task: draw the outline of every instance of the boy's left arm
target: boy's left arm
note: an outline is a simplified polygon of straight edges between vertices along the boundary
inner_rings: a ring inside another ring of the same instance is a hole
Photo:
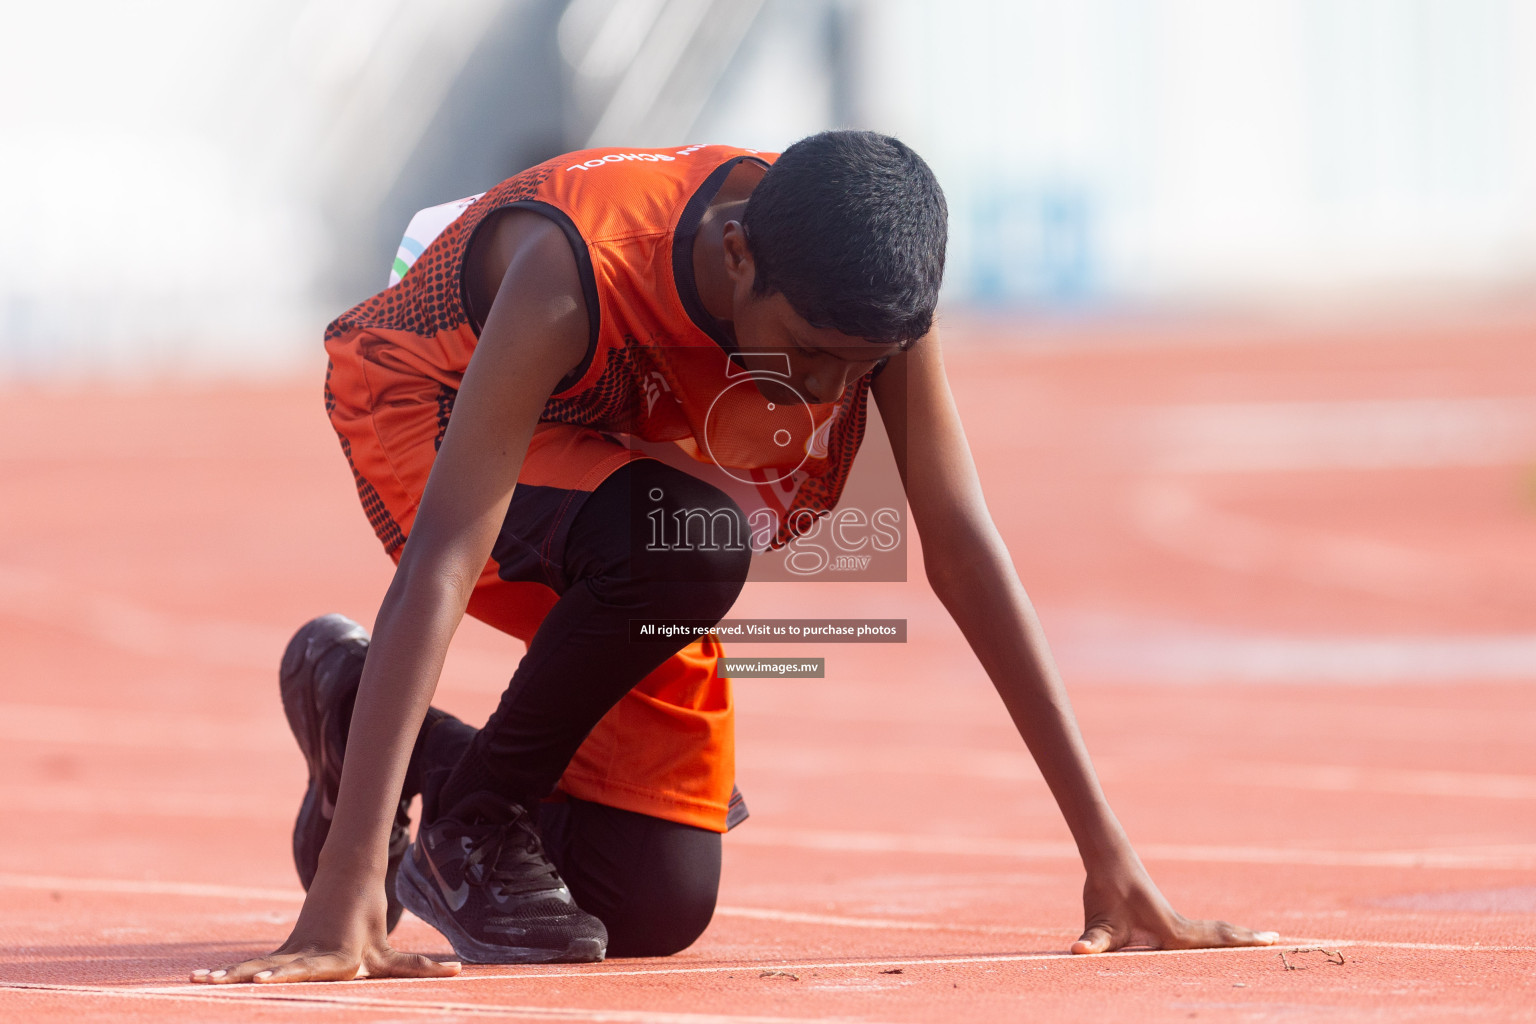
[[[889,435],[922,544],[926,576],[989,675],[1063,813],[1086,867],[1084,933],[1070,949],[1075,953],[1105,952],[1136,944],[1165,949],[1272,944],[1279,937],[1273,932],[1258,933],[1220,921],[1188,920],[1177,913],[1157,889],[1108,804],[1093,769],[1064,688],[1049,653],[1041,627],[983,499],[974,463],[947,383],[935,331],[892,360],[875,380],[872,390]]]

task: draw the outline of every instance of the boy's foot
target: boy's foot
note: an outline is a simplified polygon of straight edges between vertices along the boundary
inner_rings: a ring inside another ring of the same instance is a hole
[[[413,913],[446,935],[460,959],[477,963],[597,962],[605,957],[608,935],[602,921],[580,909],[545,853],[528,811],[490,793],[474,793],[437,821],[423,827],[400,869],[396,883],[399,898]]]
[[[313,879],[334,811],[351,714],[369,641],[367,630],[343,616],[334,614],[312,619],[295,634],[284,653],[280,671],[280,687],[284,711],[308,766],[309,782],[293,831],[293,853],[300,880],[307,891]],[[391,829],[386,879],[387,929],[393,930],[403,910],[394,893],[395,874],[409,844],[408,798],[402,798]]]

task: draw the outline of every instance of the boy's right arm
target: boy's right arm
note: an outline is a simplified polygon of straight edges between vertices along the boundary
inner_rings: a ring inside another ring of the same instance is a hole
[[[273,954],[192,977],[211,982],[335,980],[353,978],[361,967],[372,977],[456,974],[457,966],[394,951],[386,939],[384,881],[388,835],[413,743],[436,686],[449,643],[490,554],[540,413],[557,383],[585,357],[590,325],[573,252],[556,224],[531,212],[501,214],[484,256],[502,273],[481,336],[467,369],[407,543],[377,619],[354,710],[333,821],[301,914],[288,940]]]

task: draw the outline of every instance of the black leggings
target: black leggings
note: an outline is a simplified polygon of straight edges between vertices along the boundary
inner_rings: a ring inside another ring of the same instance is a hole
[[[608,710],[643,678],[691,641],[683,635],[670,642],[631,642],[630,619],[697,619],[717,621],[728,612],[744,584],[750,562],[745,521],[738,506],[718,488],[649,458],[632,462],[613,473],[588,497],[571,525],[564,553],[569,584],[535,634],[495,712],[480,731],[434,709],[412,770],[423,792],[424,820],[431,821],[471,792],[490,789],[530,808],[551,792],[582,741]],[[713,912],[720,867],[720,838],[718,833],[584,801],[545,804],[540,816],[547,849],[581,907],[602,919],[610,932],[610,955],[663,955],[683,949],[702,933]],[[739,544],[693,545],[656,550],[649,546],[651,519],[631,512],[642,503],[649,512],[659,508],[669,521],[674,512],[704,510],[732,518]]]
[[[721,835],[715,832],[568,796],[561,800],[539,804],[539,826],[546,851],[569,887],[578,905],[604,922],[609,934],[609,957],[666,956],[688,947],[702,934],[713,916],[721,870]],[[478,730],[445,713],[436,712],[424,745],[424,793],[433,793],[452,770],[456,754],[469,748]]]

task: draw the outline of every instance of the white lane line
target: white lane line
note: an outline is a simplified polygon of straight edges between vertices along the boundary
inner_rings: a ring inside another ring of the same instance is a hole
[[[1490,681],[1527,682],[1536,677],[1536,632],[1477,635],[1315,635],[1230,631],[1175,622],[1123,621],[1086,616],[1062,622],[1051,642],[1073,674],[1116,679],[1143,685],[1207,684],[1392,686]],[[1358,564],[1341,560],[1335,574],[1322,580],[1319,557],[1260,538],[1245,542],[1256,558],[1217,556],[1219,531],[1206,523],[1190,528],[1188,545],[1181,552],[1233,571],[1262,575],[1306,575],[1306,582],[1360,588],[1369,580],[1382,579],[1381,589],[1395,596],[1444,588],[1444,581],[1404,583],[1383,569],[1367,571]]]
[[[1206,765],[1212,774],[1224,783],[1331,792],[1364,792],[1399,795],[1508,800],[1536,800],[1536,775],[1522,775],[1442,771],[1385,769],[1367,767],[1251,762],[1218,762]]]
[[[1327,529],[1277,522],[1220,507],[1189,481],[1153,476],[1137,487],[1129,509],[1140,532],[1157,545],[1193,561],[1236,573],[1298,580],[1308,584],[1395,598],[1424,593],[1471,599],[1495,584],[1524,580],[1520,560],[1458,557],[1384,539],[1367,531]],[[1189,679],[1236,678],[1257,682],[1314,681],[1373,683],[1481,679],[1527,679],[1536,674],[1536,637],[1529,634],[1438,636],[1326,637],[1246,635],[1175,627],[1128,641],[1123,631],[1106,635],[1107,649],[1095,649],[1092,636],[1067,634],[1063,653],[1073,664],[1108,671],[1117,662],[1129,678]],[[1138,669],[1138,657],[1149,664]]]
[[[0,873],[0,887],[41,891],[97,892],[142,895],[170,895],[204,898],[272,901],[299,904],[305,895],[298,889],[264,888],[178,882],[73,878],[60,876],[37,876]],[[810,925],[888,931],[922,931],[1054,936],[1062,934],[1060,929],[1021,927],[1001,927],[972,924],[954,924],[895,918],[830,915],[762,908],[723,905],[716,908],[716,916]]]
[[[247,887],[197,883],[87,878],[0,873],[0,888],[47,891],[92,892],[270,901],[299,905],[305,895],[298,889]],[[875,930],[939,931],[1050,936],[1062,936],[1063,929],[946,924],[906,919],[880,918],[816,914],[749,907],[721,906],[714,911],[721,916]],[[1359,944],[1391,948],[1460,951],[1536,951],[1536,947],[1387,942],[1364,939],[1295,939],[1300,943]]]
[[[399,986],[425,984],[453,985],[474,982],[620,978],[677,975],[718,975],[766,970],[825,971],[1047,961],[1096,962],[1106,959],[1269,953],[1307,946],[1447,952],[1536,954],[1536,946],[1398,942],[1355,939],[1287,937],[1275,945],[1208,949],[1119,951],[1088,956],[1059,952],[908,958],[868,958],[821,961],[764,960],[711,966],[614,970],[601,966],[576,969],[504,968],[497,974],[475,967],[474,972],[448,979],[407,978],[360,979],[352,984]],[[0,989],[27,989],[150,998],[224,999],[237,998],[290,998],[296,1001],[332,1001],[321,997],[285,997],[251,986],[234,986],[211,989],[188,982],[179,985],[130,988],[106,988],[0,981]],[[757,1021],[780,1022],[790,1019],[696,1015],[678,1015],[678,1024],[697,1024]],[[440,1009],[458,1004],[437,1003],[389,1002],[388,1007],[428,1006]],[[542,1007],[525,1008],[538,1013],[556,1012]],[[641,1015],[638,1020],[674,1019]],[[501,1007],[501,1012],[524,1007]],[[477,1012],[490,1009],[479,1005]]]
[[[195,663],[231,669],[267,669],[276,674],[277,661],[291,631],[245,622],[200,619],[158,611],[114,595],[83,590],[58,577],[17,566],[0,564],[0,615],[62,629],[96,643],[141,656],[173,659],[180,663]]]
[[[1536,846],[1509,846],[1500,848],[1390,851],[1349,851],[1254,847],[1224,847],[1154,843],[1141,846],[1140,851],[1147,859],[1196,863],[1234,863],[1329,867],[1428,868],[1459,870],[1479,869],[1528,871],[1536,868]]]
[[[1198,863],[1236,863],[1304,866],[1516,870],[1536,870],[1536,846],[1432,850],[1358,851],[1273,847],[1246,847],[1147,843],[1137,846],[1144,859]],[[731,834],[727,841],[742,845],[866,853],[909,853],[1001,857],[1023,859],[1079,859],[1079,853],[1072,843],[942,835],[915,835],[894,833],[783,828],[757,824]]]
[[[1530,870],[1536,867],[1536,846],[1524,845],[1462,849],[1389,851],[1346,851],[1259,847],[1223,847],[1148,843],[1138,848],[1147,859],[1199,863],[1234,863],[1318,866],[1492,870]],[[731,835],[728,842],[757,847],[813,849],[835,852],[916,853],[1035,859],[1078,860],[1079,854],[1072,844],[976,837],[922,836],[888,833],[790,829],[756,825]],[[0,872],[0,888],[161,895],[297,902],[303,899],[301,890],[155,880],[105,879]],[[854,927],[897,927],[894,921],[842,917],[753,908],[716,908],[724,915]],[[947,927],[913,922],[908,927]]]
[[[277,992],[268,987],[246,986],[212,987],[187,985],[179,988],[130,989],[33,983],[0,982],[0,990],[25,991],[114,999],[216,1003],[281,1003],[291,1007],[333,1010],[383,1009],[393,1014],[454,1015],[537,1020],[589,1021],[601,1024],[839,1024],[845,1022],[861,1021],[865,1018],[833,1017],[797,1017],[564,1007],[424,1001]]]
[[[822,926],[888,931],[926,931],[986,934],[1031,935],[1060,937],[1062,929],[957,924],[901,919],[818,914],[750,907],[718,906],[715,911],[716,916]]]
[[[82,815],[210,819],[258,822],[277,820],[292,821],[298,800],[275,798],[265,793],[254,798],[247,793],[233,800],[225,794],[159,791],[148,789],[114,790],[79,784],[30,784],[18,786],[0,786],[0,803],[13,812],[75,817]]]
[[[801,971],[824,971],[1049,961],[1088,962],[1107,958],[1198,957],[1220,954],[1270,953],[1317,945],[1333,948],[1379,948],[1424,951],[1536,954],[1536,946],[1377,942],[1368,940],[1287,937],[1275,945],[1181,950],[1134,950],[1084,955],[1062,951],[897,958],[853,958],[835,961],[799,962],[788,960],[764,960],[712,966],[614,969],[599,966],[555,969],[507,967],[501,970],[514,973],[485,973],[483,967],[452,979],[427,979],[405,978],[367,979],[367,983],[393,986],[429,983],[459,983],[493,981],[531,981],[549,979],[641,977],[671,975],[715,975],[768,970]],[[183,986],[136,989],[143,992],[182,992],[192,986],[189,982]]]
[[[520,973],[484,973],[480,970],[451,979],[409,978],[364,979],[370,984],[407,985],[429,982],[529,981],[547,979],[600,978],[747,973],[764,970],[800,971],[983,964],[1049,960],[1083,961],[1091,957],[1060,951],[1012,954],[991,954],[943,957],[846,959],[837,961],[797,962],[786,960],[749,961],[715,966],[610,970],[597,965],[587,969],[503,968]],[[1235,947],[1223,949],[1151,950],[1094,954],[1091,958],[1198,955],[1220,953],[1250,953],[1292,948],[1288,945],[1269,947]],[[189,982],[181,986],[149,987],[133,990],[148,993],[173,993],[185,991],[194,984]],[[1305,940],[1300,944],[1315,944],[1317,940]]]
[[[193,664],[270,673],[275,682],[280,654],[299,623],[281,626],[255,621],[207,618],[185,613],[159,610],[123,596],[82,588],[77,582],[22,566],[0,563],[0,617],[29,622],[68,632],[83,640],[139,656],[173,661],[179,665]],[[456,643],[450,650],[443,680],[477,679],[503,686],[520,656],[479,644]]]
[[[1526,396],[1505,397],[1434,398],[1218,403],[1160,406],[1127,414],[1121,424],[1139,448],[1151,447],[1153,468],[1170,472],[1281,472],[1285,471],[1498,465],[1517,465],[1536,455],[1536,399]]]
[[[1210,774],[1206,785],[1260,786],[1313,792],[1360,793],[1442,797],[1455,799],[1536,800],[1536,776],[1377,769],[1346,766],[1228,762],[1205,762],[1199,767]],[[294,801],[265,795],[231,802],[207,793],[159,791],[149,789],[109,790],[82,784],[0,785],[0,802],[13,812],[42,815],[155,817],[253,821],[291,820]],[[975,759],[943,757],[933,748],[913,751],[906,770],[915,774],[975,778],[1015,778],[1026,784],[1039,785],[1038,773],[1025,757],[1015,770],[1001,751]],[[865,771],[888,773],[878,754],[860,765],[861,758],[830,751],[827,758],[798,757],[792,748],[775,765],[776,771],[796,773],[808,763],[821,763],[838,772]],[[1131,774],[1130,767],[1109,759],[1100,763],[1101,776],[1112,781]],[[1048,856],[1068,856],[1064,845]]]
[[[1383,768],[1322,764],[1221,760],[1205,760],[1165,766],[1199,768],[1203,785],[1265,786],[1269,788],[1509,800],[1536,800],[1536,775]],[[1043,793],[1044,789],[1039,770],[1027,751],[930,746],[880,747],[863,746],[856,750],[777,743],[755,743],[737,750],[737,767],[763,775],[820,776],[857,773],[951,777],[1030,783]],[[1145,775],[1144,764],[1106,756],[1094,761],[1105,779],[1137,778]]]
[[[304,899],[304,892],[296,888],[272,888],[148,880],[83,878],[77,877],[0,873],[0,888],[54,891],[186,896],[198,898],[277,901],[298,904]]]
[[[1493,945],[1375,941],[1366,939],[1352,940],[1301,939],[1284,946],[1278,945],[1272,948],[1288,950],[1295,945],[1316,945],[1379,948],[1419,951],[1492,952],[1536,953],[1536,946]]]
[[[0,739],[20,743],[65,743],[93,747],[121,747],[204,751],[225,754],[236,751],[268,754],[294,750],[294,741],[283,726],[274,691],[273,714],[267,719],[253,721],[248,715],[228,718],[174,711],[7,703],[0,704]]]

